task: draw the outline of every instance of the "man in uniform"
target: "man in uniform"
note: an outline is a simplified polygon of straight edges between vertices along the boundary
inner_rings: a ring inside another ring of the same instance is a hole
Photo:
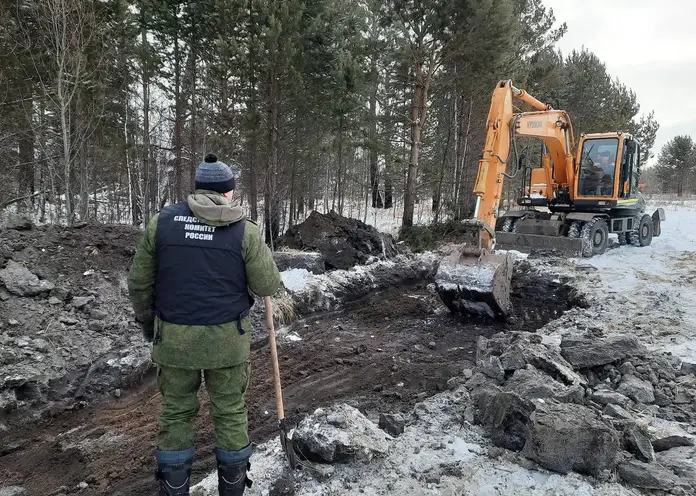
[[[189,494],[189,483],[194,454],[194,435],[192,422],[198,411],[197,393],[203,378],[209,397],[214,429],[220,496],[240,496],[250,483],[246,477],[251,451],[248,435],[247,412],[244,396],[248,385],[250,370],[249,358],[251,326],[248,314],[253,301],[248,289],[258,296],[271,296],[279,289],[281,280],[271,252],[263,242],[257,225],[246,219],[240,206],[231,199],[236,180],[231,169],[209,153],[195,172],[195,191],[186,201],[168,206],[152,218],[138,246],[129,275],[128,287],[137,322],[141,325],[145,339],[153,342],[152,359],[158,365],[157,384],[162,395],[163,409],[159,422],[156,457],[160,496],[184,496]]]

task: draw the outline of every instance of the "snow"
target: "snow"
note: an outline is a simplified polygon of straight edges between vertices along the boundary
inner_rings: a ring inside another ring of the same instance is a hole
[[[687,201],[682,203],[668,202],[656,202],[649,204],[648,213],[659,207],[664,208],[666,219],[662,224],[661,236],[653,239],[649,247],[624,246],[607,251],[604,255],[582,260],[573,260],[578,267],[592,267],[598,269],[598,287],[588,289],[604,298],[623,302],[611,323],[621,327],[624,333],[629,322],[634,323],[635,331],[650,348],[672,352],[683,359],[696,360],[696,202]],[[625,321],[622,327],[617,320]]]
[[[298,292],[303,291],[307,287],[309,280],[309,272],[307,269],[299,268],[293,268],[280,272],[284,287],[291,292]]]

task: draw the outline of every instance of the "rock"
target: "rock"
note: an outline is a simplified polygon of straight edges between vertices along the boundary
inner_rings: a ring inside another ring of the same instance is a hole
[[[71,291],[63,287],[57,286],[50,292],[50,297],[54,297],[63,302],[70,300],[72,296]]]
[[[520,451],[524,446],[527,439],[527,426],[530,417],[535,409],[534,403],[513,393],[507,392],[483,391],[479,394],[471,394],[476,402],[477,416],[476,420],[484,426],[495,445],[514,451]]]
[[[34,339],[32,342],[33,347],[38,351],[44,353],[42,352],[47,352],[49,349],[49,344],[45,340],[38,338],[40,339]]]
[[[0,496],[24,496],[27,494],[25,488],[18,486],[10,486],[8,487],[0,488]]]
[[[489,356],[481,362],[479,366],[482,373],[489,377],[498,381],[502,381],[505,377],[505,373],[500,360],[497,356]]]
[[[635,367],[632,362],[628,361],[621,364],[618,369],[621,374],[624,375],[636,375],[637,372]]]
[[[33,222],[29,216],[23,214],[19,214],[11,213],[3,224],[5,228],[12,230],[31,230],[33,226]]]
[[[665,451],[678,447],[687,447],[694,446],[694,440],[692,437],[677,435],[672,435],[656,439],[652,442],[654,450],[658,452]]]
[[[88,483],[83,481],[77,485],[77,487],[78,489],[83,490],[89,487]]]
[[[639,460],[649,463],[655,461],[655,454],[650,439],[639,430],[635,425],[627,429],[624,433],[624,441],[627,451],[635,455]]]
[[[17,405],[17,399],[14,390],[11,389],[7,390],[0,390],[0,412],[9,412],[15,409]]]
[[[315,274],[322,274],[326,272],[324,256],[321,253],[301,252],[275,251],[273,256],[279,271],[283,271],[291,269],[303,269]]]
[[[79,321],[75,318],[69,315],[63,315],[59,317],[60,322],[64,323],[64,324],[69,326],[76,325]]]
[[[553,346],[542,344],[541,337],[533,333],[519,332],[508,332],[496,334],[489,339],[480,337],[477,346],[477,363],[481,362],[488,356],[493,355],[501,357],[501,365],[504,356],[509,370],[522,368],[521,363],[530,364],[536,368],[562,380],[567,384],[580,385],[586,385],[587,381],[573,370],[571,365],[561,355],[558,349]]]
[[[583,391],[581,387],[577,386],[570,388],[560,383],[547,375],[541,373],[531,366],[529,369],[520,369],[516,370],[511,378],[505,383],[504,390],[515,393],[524,398],[532,400],[539,398],[555,398],[562,402],[574,402],[578,403],[582,401]]]
[[[653,386],[650,382],[639,379],[636,376],[628,375],[623,377],[617,391],[619,393],[629,397],[639,403],[643,403],[648,404],[653,403],[655,399]]]
[[[105,328],[105,324],[101,321],[96,320],[94,321],[90,321],[88,324],[88,329],[89,329],[96,332],[103,332]]]
[[[666,393],[659,389],[654,389],[654,393],[655,399],[654,403],[659,406],[662,407],[671,405],[673,401]]]
[[[9,325],[12,326],[19,326],[20,324],[20,322],[18,320],[14,319],[9,319],[8,322]]]
[[[108,316],[109,315],[106,311],[98,309],[90,309],[89,314],[90,318],[97,320],[105,320]]]
[[[472,370],[467,368],[463,370],[462,374],[465,380],[469,380],[473,376],[473,372]]]
[[[0,301],[7,301],[10,297],[10,295],[5,291],[0,291]]]
[[[378,232],[375,228],[355,219],[343,217],[334,212],[325,215],[314,210],[305,221],[288,229],[286,233],[278,239],[277,246],[305,251],[318,252],[324,256],[326,269],[348,269],[358,264],[366,264],[372,256],[384,259],[394,257],[397,253],[396,244],[392,236]]]
[[[396,437],[403,433],[405,428],[405,420],[401,414],[387,414],[381,413],[379,417],[379,421],[378,426],[393,437]]]
[[[41,280],[26,268],[13,260],[9,260],[5,269],[0,270],[0,280],[5,286],[8,291],[13,294],[24,297],[29,296],[34,296],[51,291],[55,287],[52,283],[45,280]]]
[[[622,394],[613,391],[603,390],[598,390],[591,394],[590,398],[597,403],[603,405],[614,404],[624,406],[628,405],[630,403],[630,399]]]
[[[628,484],[642,489],[668,491],[675,487],[679,479],[669,470],[656,463],[647,464],[639,461],[631,460],[619,465],[618,471],[620,478]]]
[[[561,355],[576,368],[588,368],[611,363],[619,361],[630,357],[642,355],[646,352],[646,348],[641,344],[635,336],[624,335],[611,338],[601,339],[570,339],[564,338],[561,343]]]
[[[694,436],[691,435],[678,423],[655,418],[651,420],[647,427],[647,433],[653,445],[655,452],[659,452],[682,446],[694,446]]]
[[[71,304],[74,308],[78,309],[82,309],[83,308],[87,305],[95,300],[95,298],[92,294],[88,296],[80,297],[74,297],[71,302]]]
[[[691,485],[696,490],[696,450],[692,447],[678,447],[662,452],[656,453],[657,462],[673,471],[678,476]]]
[[[619,405],[609,403],[611,404],[606,405],[603,411],[604,414],[620,419],[631,420],[633,419],[632,415],[626,410]]]
[[[356,409],[345,404],[339,404],[327,409],[319,409],[302,421],[295,430],[293,436],[294,443],[303,455],[310,461],[321,461],[330,463],[339,462],[348,462],[352,460],[369,461],[374,457],[385,454],[389,446],[389,436],[370,421]],[[336,414],[342,415],[346,422],[346,428],[338,428],[332,425],[327,421],[328,417]]]
[[[62,301],[56,297],[55,296],[51,296],[48,301],[49,304],[52,305],[58,305],[62,303]]]
[[[684,362],[681,365],[681,373],[686,375],[687,374],[691,374],[696,375],[696,363]]]
[[[527,438],[522,454],[545,468],[564,474],[573,471],[597,475],[606,470],[612,470],[617,464],[620,446],[618,433],[611,427],[600,420],[596,412],[582,405],[555,403],[536,404],[536,410],[529,420]]]

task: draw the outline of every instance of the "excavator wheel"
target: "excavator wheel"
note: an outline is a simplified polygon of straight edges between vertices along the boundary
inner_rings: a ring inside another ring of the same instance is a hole
[[[651,243],[653,235],[653,222],[651,216],[647,214],[645,214],[640,217],[634,230],[630,236],[630,241],[633,246],[640,247],[649,246]]]
[[[580,237],[583,239],[583,249],[582,253],[584,257],[591,257],[594,255],[600,255],[606,252],[608,241],[608,227],[606,221],[601,218],[594,218],[583,226]]]
[[[571,223],[569,227],[567,236],[570,238],[576,238],[580,237],[580,235],[582,227],[582,221],[578,221],[576,220]]]

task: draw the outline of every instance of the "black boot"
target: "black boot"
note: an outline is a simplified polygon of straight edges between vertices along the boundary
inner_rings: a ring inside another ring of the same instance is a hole
[[[250,445],[240,450],[231,451],[216,449],[216,453],[218,473],[218,490],[220,496],[243,496],[246,487],[251,487],[252,483],[247,476],[247,472],[250,467],[249,459],[251,455],[251,447]]]
[[[157,451],[157,463],[156,478],[159,482],[159,496],[189,496],[190,478],[194,453],[193,449],[181,451]]]

